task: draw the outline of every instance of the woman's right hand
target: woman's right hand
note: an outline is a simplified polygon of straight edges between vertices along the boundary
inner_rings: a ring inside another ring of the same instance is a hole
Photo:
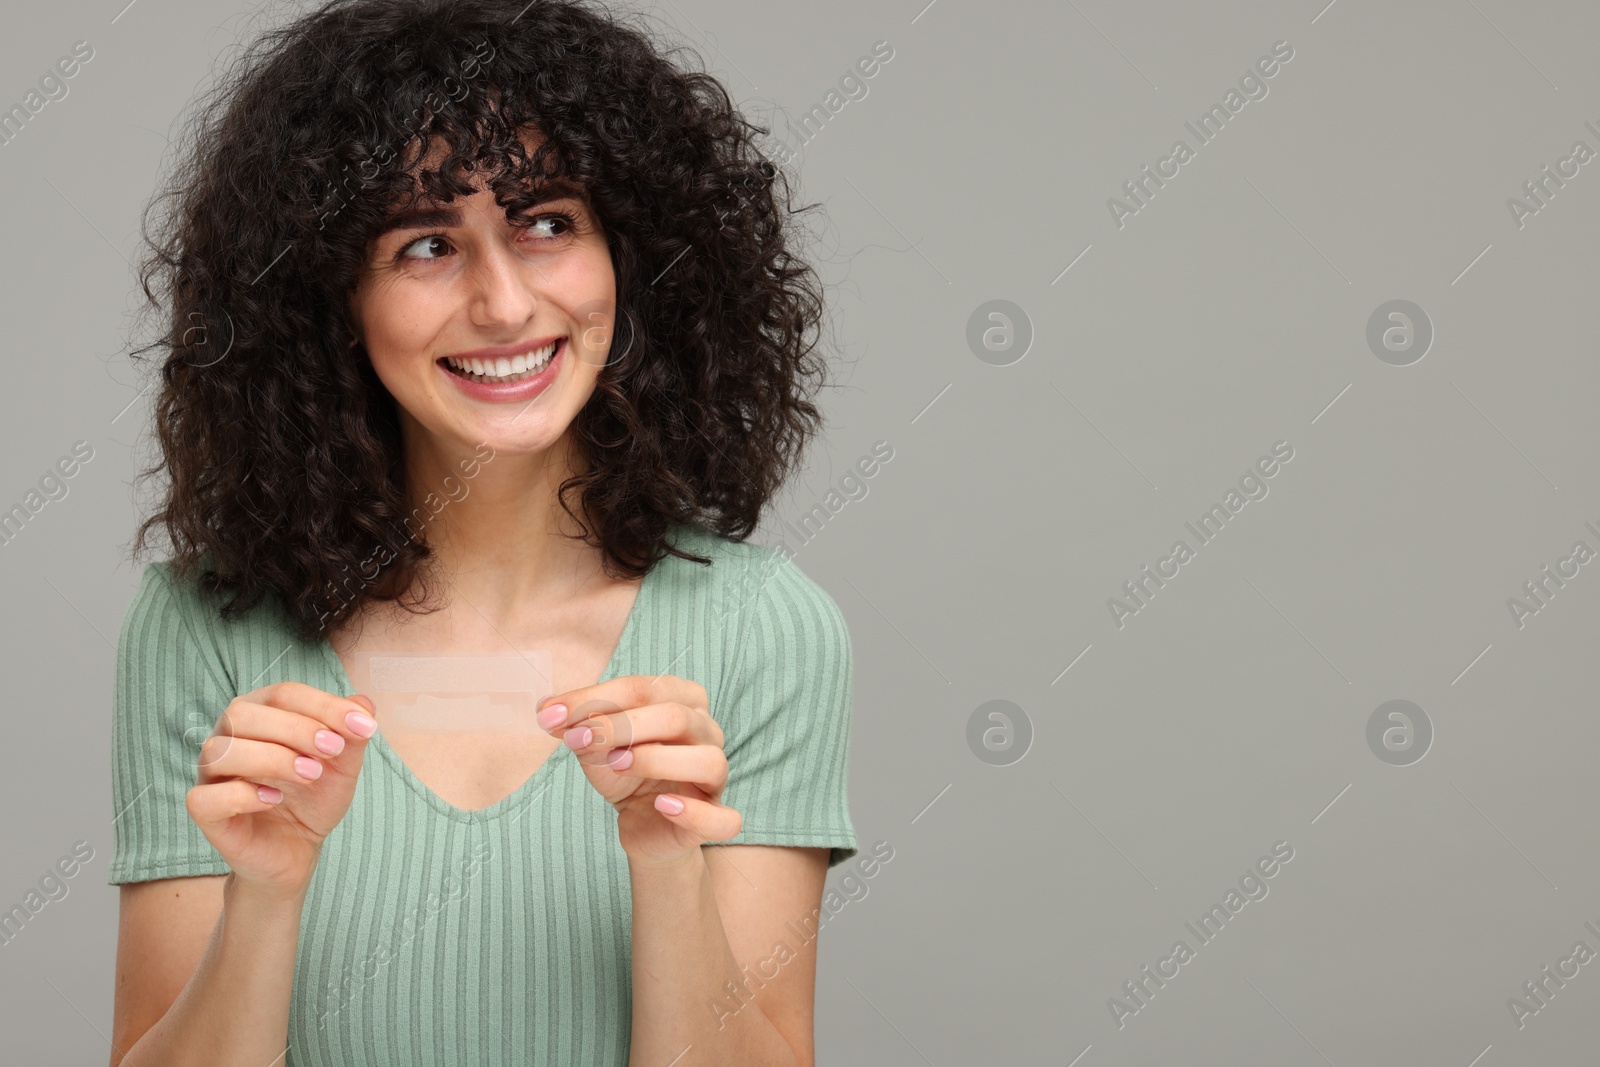
[[[369,697],[343,698],[301,683],[282,681],[236,698],[228,705],[200,749],[198,783],[186,796],[187,811],[207,839],[226,861],[236,879],[276,893],[303,894],[312,878],[323,840],[342,819],[353,798],[368,740],[376,728],[373,705]]]

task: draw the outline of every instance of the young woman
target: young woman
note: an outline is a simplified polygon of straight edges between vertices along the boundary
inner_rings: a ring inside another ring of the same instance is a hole
[[[136,540],[165,531],[171,558],[149,563],[122,626],[114,716],[115,849],[109,881],[122,887],[112,1065],[811,1065],[816,938],[825,871],[857,851],[846,799],[852,651],[840,609],[785,553],[746,541],[821,420],[809,397],[824,372],[813,336],[823,314],[813,272],[791,257],[787,185],[715,80],[671,65],[644,34],[584,5],[546,0],[357,0],[333,3],[265,36],[228,71],[201,114],[163,200],[144,289],[164,314],[156,426],[167,490]],[[466,656],[545,651],[555,675],[531,733],[387,733],[379,703],[350,684],[368,652]]]

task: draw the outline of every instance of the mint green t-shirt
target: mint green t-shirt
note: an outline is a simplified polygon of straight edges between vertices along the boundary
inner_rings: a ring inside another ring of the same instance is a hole
[[[295,967],[285,1067],[355,1067],[627,1064],[631,1023],[631,888],[614,809],[590,787],[572,750],[563,745],[515,792],[482,810],[457,809],[427,788],[386,744],[381,727],[368,746],[351,808],[326,840],[305,904]],[[621,676],[671,674],[701,682],[723,732],[730,773],[721,802],[742,812],[743,830],[727,843],[830,847],[830,868],[858,851],[846,793],[852,670],[850,641],[842,614],[830,596],[777,549],[736,542],[698,525],[675,528],[676,545],[715,562],[710,567],[668,555],[646,575],[602,681]],[[175,583],[168,561],[149,564],[122,624],[113,710],[112,777],[115,833],[108,884],[226,873],[230,869],[188,816],[184,799],[197,780],[198,749],[231,699],[277,681],[294,680],[346,697],[354,692],[331,644],[299,638],[279,601],[267,599],[243,619],[225,623],[195,586]]]

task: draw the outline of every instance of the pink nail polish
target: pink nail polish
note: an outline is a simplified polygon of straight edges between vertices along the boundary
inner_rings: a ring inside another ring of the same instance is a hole
[[[606,761],[613,770],[620,771],[625,770],[632,765],[634,756],[631,749],[616,749],[607,755]]]
[[[577,750],[589,745],[594,734],[589,727],[578,727],[568,731],[564,735],[564,740],[568,747]]]
[[[567,709],[565,705],[559,703],[548,706],[537,714],[536,719],[542,729],[550,730],[559,726],[567,720]]]
[[[315,734],[314,743],[319,750],[331,756],[339,754],[344,746],[343,738],[331,731],[321,730]]]
[[[655,798],[655,807],[659,810],[671,815],[680,814],[684,809],[683,803],[676,798],[661,794]]]
[[[295,770],[300,776],[309,780],[316,780],[322,772],[322,767],[318,762],[308,757],[300,756],[295,759],[294,764]]]
[[[376,730],[376,721],[369,716],[361,712],[349,712],[346,717],[346,725],[354,733],[363,738],[369,738]]]

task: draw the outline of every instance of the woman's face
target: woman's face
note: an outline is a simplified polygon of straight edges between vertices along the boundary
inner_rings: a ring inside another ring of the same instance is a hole
[[[557,189],[531,210],[532,225],[513,227],[489,191],[481,186],[474,195],[399,216],[374,241],[350,306],[356,335],[364,344],[378,376],[399,405],[408,434],[423,434],[431,446],[453,457],[487,442],[498,455],[528,455],[556,444],[590,396],[609,352],[615,304],[615,281],[605,234],[576,189]]]

